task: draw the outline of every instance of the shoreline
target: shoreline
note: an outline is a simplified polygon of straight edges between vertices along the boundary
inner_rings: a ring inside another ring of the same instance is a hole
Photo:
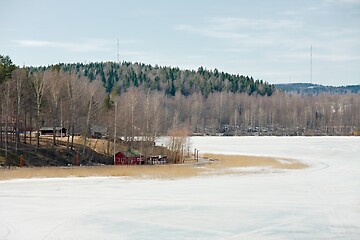
[[[208,161],[200,165],[195,162],[191,162],[183,164],[153,165],[146,165],[136,166],[132,165],[126,166],[115,166],[111,165],[97,166],[69,167],[38,167],[30,168],[0,169],[0,181],[6,180],[17,179],[48,178],[86,177],[128,177],[144,179],[148,178],[159,179],[173,179],[212,175],[218,175],[252,173],[264,173],[263,169],[284,170],[293,170],[306,168],[310,166],[295,160],[285,159],[279,159],[268,157],[245,156],[237,155],[211,154],[203,154],[203,158],[207,159]],[[251,173],[247,169],[252,169]]]

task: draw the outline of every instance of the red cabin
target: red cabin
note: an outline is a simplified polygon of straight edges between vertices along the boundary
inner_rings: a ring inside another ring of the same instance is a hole
[[[141,156],[139,152],[135,151],[129,151],[131,150],[124,152],[119,152],[115,154],[115,160],[114,165],[142,165],[144,164],[144,160],[143,156]]]

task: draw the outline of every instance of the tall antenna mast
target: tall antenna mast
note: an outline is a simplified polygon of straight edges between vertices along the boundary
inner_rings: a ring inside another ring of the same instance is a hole
[[[117,62],[119,63],[120,62],[119,57],[119,39],[117,39]]]
[[[312,45],[311,43],[310,52],[310,83],[313,83],[312,78]]]

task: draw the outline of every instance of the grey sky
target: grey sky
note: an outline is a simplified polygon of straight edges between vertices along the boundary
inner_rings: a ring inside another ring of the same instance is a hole
[[[294,82],[310,82],[310,46],[313,45],[313,82],[328,85],[337,85],[360,84],[360,0],[278,1],[244,1],[240,0],[206,1],[185,0],[179,1],[114,1],[109,0],[95,1],[76,1],[72,0],[54,1],[36,1],[0,0],[0,54],[9,55],[17,65],[45,65],[64,62],[117,61],[117,38],[120,43],[120,60],[132,61],[194,69],[203,66],[209,69],[217,68],[222,71],[247,75],[273,83]]]

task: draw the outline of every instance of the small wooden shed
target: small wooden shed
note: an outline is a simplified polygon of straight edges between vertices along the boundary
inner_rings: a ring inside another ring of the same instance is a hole
[[[52,136],[54,134],[54,130],[53,127],[44,127],[40,128],[40,135],[43,136]],[[61,137],[65,137],[66,135],[66,128],[56,127],[55,128],[55,136]]]

